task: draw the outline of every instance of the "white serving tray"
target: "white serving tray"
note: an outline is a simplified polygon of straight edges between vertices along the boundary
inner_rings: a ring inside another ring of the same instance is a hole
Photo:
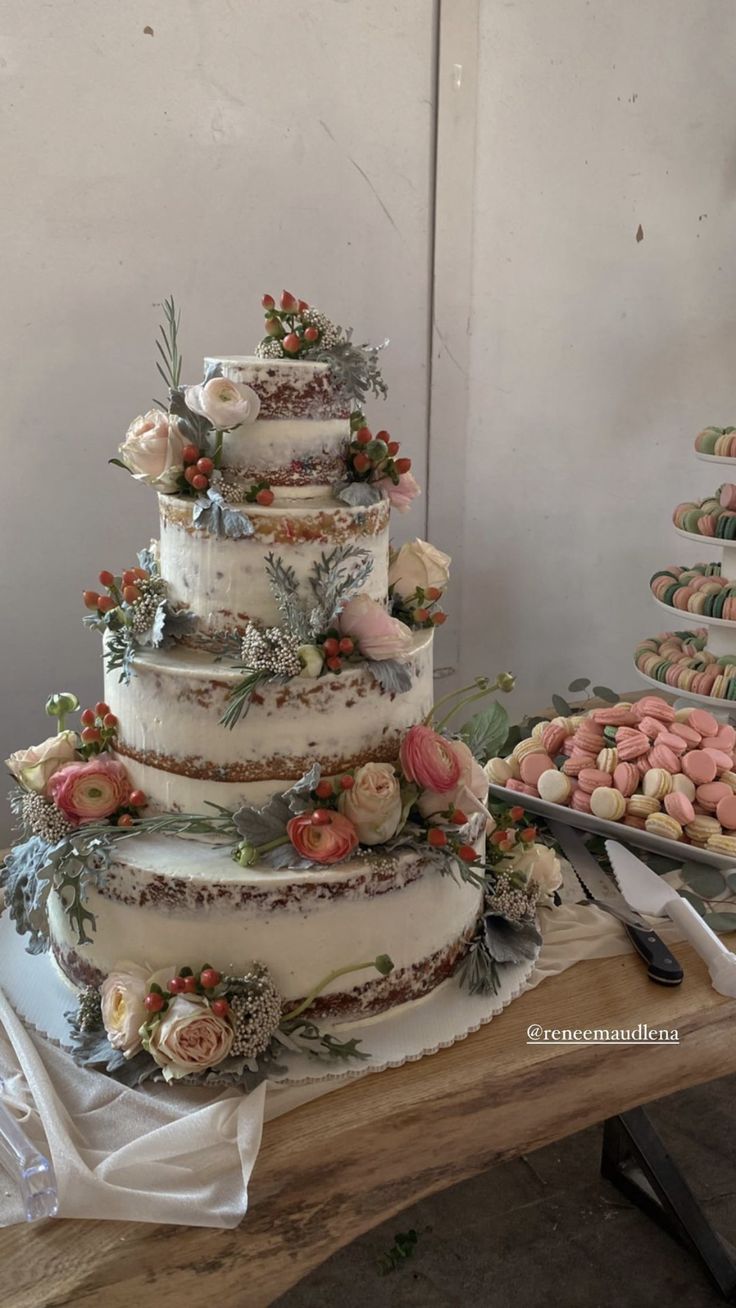
[[[729,720],[736,714],[736,702],[689,692],[677,687],[672,687],[645,674],[634,664],[635,671],[638,676],[661,694],[673,695],[685,701],[694,703],[713,710],[728,710]],[[722,715],[724,722],[726,717]]]
[[[695,450],[694,452],[697,459],[713,464],[729,465],[736,470],[736,457],[711,455]]]
[[[736,630],[736,621],[716,618],[703,614],[698,614],[678,609],[659,599],[650,591],[652,600],[669,614],[687,619],[699,625],[710,625],[722,628]]]
[[[607,820],[532,796],[528,796],[492,783],[489,789],[494,798],[512,806],[517,805],[529,811],[576,828],[588,831],[626,844],[630,844],[682,862],[697,862],[721,869],[730,870],[736,868],[736,859],[710,851],[655,835],[620,823]]]

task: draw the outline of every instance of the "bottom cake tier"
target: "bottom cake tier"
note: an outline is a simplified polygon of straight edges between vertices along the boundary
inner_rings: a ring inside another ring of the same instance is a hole
[[[243,868],[232,860],[229,848],[168,836],[147,836],[118,848],[99,888],[90,888],[86,906],[96,919],[91,941],[81,945],[57,891],[50,895],[48,908],[51,949],[63,973],[77,986],[98,985],[121,961],[132,962],[154,969],[198,961],[237,975],[255,960],[267,966],[285,1002],[299,1001],[330,971],[388,954],[395,966],[387,977],[367,970],[334,979],[324,989],[309,1012],[339,1020],[369,1016],[423,996],[453,972],[467,951],[481,909],[482,890],[441,873],[418,852],[406,850],[356,859],[346,863],[304,871]]]

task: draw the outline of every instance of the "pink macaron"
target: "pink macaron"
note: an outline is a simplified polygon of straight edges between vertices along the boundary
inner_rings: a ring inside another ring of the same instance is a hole
[[[645,715],[640,720],[638,724],[639,730],[643,732],[649,740],[654,739],[665,726],[663,722],[654,717]]]
[[[586,721],[579,726],[575,734],[575,740],[578,746],[588,752],[596,754],[604,747],[605,739],[602,731],[594,724]]]
[[[714,759],[708,754],[701,750],[694,750],[686,753],[682,758],[682,770],[697,786],[714,781],[718,770]]]
[[[634,764],[630,762],[619,762],[614,771],[613,775],[614,787],[620,791],[627,798],[634,794],[638,786],[640,778],[640,773],[638,767]]]
[[[543,772],[555,769],[551,758],[545,753],[532,753],[524,756],[519,765],[521,779],[528,785],[535,787]]]
[[[582,769],[593,768],[597,759],[594,755],[581,752],[575,754],[566,760],[562,767],[562,771],[567,775],[571,777],[578,777]]]
[[[687,745],[694,747],[699,747],[702,738],[699,732],[697,731],[688,724],[675,722],[668,729],[668,733],[674,735],[682,740]]]
[[[640,757],[649,752],[650,740],[642,732],[634,731],[629,735],[622,736],[622,728],[616,734],[616,747],[619,759],[629,761]]]
[[[687,751],[688,745],[686,741],[679,736],[664,728],[658,735],[656,739],[656,746],[659,747],[665,746],[674,752],[678,756]]]
[[[711,814],[715,813],[719,802],[733,793],[725,782],[714,781],[709,783],[704,783],[696,788],[696,800],[698,804],[706,813]]]
[[[731,793],[720,800],[716,808],[716,817],[723,827],[732,830],[736,830],[736,794]]]
[[[582,770],[578,775],[578,784],[581,789],[589,794],[599,787],[611,787],[612,775],[597,768],[587,768]]]
[[[659,696],[646,696],[633,705],[633,711],[641,721],[646,715],[667,723],[674,721],[675,717],[675,711],[670,704]]]
[[[684,826],[695,818],[694,807],[686,795],[678,792],[671,792],[664,797],[664,806],[668,815]]]
[[[514,778],[510,778],[506,783],[505,788],[511,791],[532,796],[538,796],[537,788],[528,784],[521,780]]]
[[[587,813],[591,813],[590,796],[585,791],[578,787],[571,794],[570,806],[577,811]]]
[[[688,717],[687,725],[691,726],[695,730],[700,732],[701,736],[716,736],[718,733],[719,724],[716,718],[710,713],[703,709],[696,708],[692,710]]]
[[[661,745],[658,737],[648,756],[651,768],[663,768],[673,775],[681,771],[681,764],[680,757],[671,749],[665,745]]]
[[[589,716],[593,721],[603,726],[608,725],[616,726],[625,725],[632,725],[638,720],[631,708],[620,705],[616,705],[606,708],[593,710]]]
[[[707,748],[703,747],[702,752],[712,758],[716,766],[718,772],[727,771],[731,770],[733,765],[733,759],[732,754],[716,749],[709,747]]]
[[[565,728],[560,725],[551,722],[543,728],[541,736],[541,741],[548,754],[553,757],[561,751],[568,734]]]

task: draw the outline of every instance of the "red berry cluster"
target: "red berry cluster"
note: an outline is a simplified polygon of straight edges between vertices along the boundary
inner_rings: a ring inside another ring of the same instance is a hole
[[[265,331],[267,336],[279,340],[286,354],[297,357],[319,342],[321,334],[317,325],[304,321],[303,314],[310,307],[306,301],[298,299],[285,289],[281,294],[278,307],[273,296],[266,294],[262,297],[262,306],[265,312]]]
[[[496,819],[497,825],[490,837],[490,843],[498,852],[499,856],[509,853],[516,845],[519,840],[525,844],[533,843],[538,834],[538,830],[535,826],[527,824],[527,813],[521,806],[514,806],[498,814]]]
[[[216,1016],[225,1017],[231,1008],[225,995],[216,996],[212,994],[222,981],[221,973],[207,964],[197,975],[188,967],[181,968],[178,973],[169,980],[165,989],[153,982],[144,1001],[144,1006],[150,1014],[165,1012],[171,998],[180,994],[196,994],[203,995],[209,1000],[210,1008]]]
[[[342,792],[351,790],[355,783],[353,775],[348,772],[337,777],[321,779],[312,793],[313,798],[324,803],[330,803],[332,808],[336,807],[337,799]],[[318,808],[313,816],[313,820],[320,824],[319,819],[315,816],[321,812]],[[330,819],[321,819],[325,821]]]
[[[355,478],[362,481],[373,480],[384,476],[389,477],[394,484],[398,484],[400,475],[409,472],[412,465],[409,458],[395,458],[400,448],[400,442],[391,439],[389,431],[381,430],[374,435],[365,424],[364,414],[356,412],[351,415],[351,430],[352,434],[348,456]]]
[[[120,578],[106,569],[99,573],[99,583],[109,593],[105,595],[92,590],[83,591],[83,601],[86,607],[104,615],[121,606],[124,602],[132,605],[140,598],[141,594],[138,583],[148,579],[149,574],[142,567],[134,567],[125,571]]]
[[[80,734],[81,742],[80,752],[87,759],[113,747],[117,733],[118,719],[110,710],[107,704],[101,701],[92,708],[87,708],[82,711],[80,718],[82,729]]]
[[[211,476],[215,467],[213,460],[206,456],[202,456],[199,449],[193,444],[188,444],[183,451],[184,470],[183,475],[185,481],[192,490],[201,494],[209,488]]]
[[[467,816],[460,809],[453,809],[446,812],[443,816],[448,826],[432,826],[427,830],[427,843],[434,848],[445,848],[456,855],[464,862],[470,864],[477,862],[479,857],[474,847],[460,840],[457,829],[462,827],[468,822]],[[447,827],[456,828],[451,830]]]
[[[264,479],[253,484],[249,489],[245,496],[245,501],[249,503],[257,503],[263,506],[270,506],[274,500],[274,494],[270,487],[270,483]]]
[[[339,674],[342,670],[344,662],[352,657],[358,657],[358,651],[354,642],[349,636],[341,636],[338,630],[333,628],[317,638],[317,644],[322,648],[326,666],[331,672]]]

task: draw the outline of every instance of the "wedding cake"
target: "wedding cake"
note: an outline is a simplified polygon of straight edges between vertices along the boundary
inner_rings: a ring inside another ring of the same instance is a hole
[[[495,965],[482,925],[488,910],[486,777],[480,761],[497,752],[507,731],[498,703],[451,734],[450,714],[514,679],[479,680],[433,710],[432,647],[451,560],[421,539],[391,551],[389,511],[407,509],[419,489],[391,433],[367,427],[365,398],[385,394],[377,347],[359,346],[320,312],[284,291],[279,301],[264,296],[265,335],[252,356],[212,355],[200,384],[183,384],[177,307],[169,299],[157,345],[169,400],[133,421],[114,461],[158,493],[160,536],[128,569],[100,572],[99,589],[85,592],[86,623],[103,634],[105,698],[67,726],[80,704],[67,692],[51,695],[46,710],[57,719],[57,735],[8,759],[24,838],[11,852],[2,875],[7,905],[32,953],[47,950],[82,1000],[73,1031],[89,1064],[173,1077],[224,1071],[236,1076],[273,1056],[274,1034],[313,1040],[333,1055],[341,1043],[316,1031],[314,1018],[337,1022],[379,1014],[422,998],[458,970],[475,989],[492,984]],[[528,877],[515,919],[530,922],[539,888]]]

